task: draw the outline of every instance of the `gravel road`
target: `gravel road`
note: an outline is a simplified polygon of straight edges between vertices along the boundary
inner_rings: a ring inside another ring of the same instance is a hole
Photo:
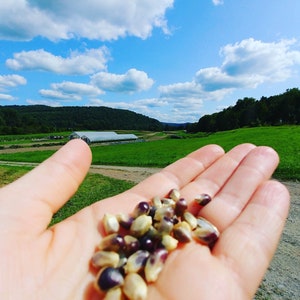
[[[282,182],[286,185],[290,192],[291,198],[291,205],[289,215],[278,247],[272,262],[256,295],[255,299],[265,300],[269,299],[276,300],[296,300],[300,299],[300,274],[299,276],[300,268],[300,182]]]

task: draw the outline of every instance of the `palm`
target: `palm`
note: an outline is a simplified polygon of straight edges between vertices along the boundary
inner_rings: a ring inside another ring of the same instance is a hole
[[[188,244],[182,249],[174,251],[169,257],[158,281],[149,288],[149,299],[234,299],[251,298],[255,291],[276,247],[288,209],[288,194],[281,184],[267,180],[278,163],[276,154],[268,148],[256,148],[251,145],[240,145],[224,155],[220,148],[215,146],[207,146],[168,167],[125,193],[96,203],[50,229],[46,229],[52,215],[75,191],[87,171],[90,161],[90,154],[86,146],[78,141],[73,141],[52,158],[25,177],[1,190],[0,195],[1,215],[0,236],[1,278],[0,293],[1,299],[100,299],[92,287],[93,275],[89,266],[89,261],[101,237],[97,226],[105,212],[131,212],[136,203],[142,200],[148,200],[155,195],[163,196],[172,188],[177,187],[188,200],[200,192],[206,192],[213,196],[213,201],[199,213],[215,224],[221,230],[221,237],[211,253],[205,246],[193,243]],[[193,213],[198,213],[192,206]],[[36,190],[30,189],[33,184]]]

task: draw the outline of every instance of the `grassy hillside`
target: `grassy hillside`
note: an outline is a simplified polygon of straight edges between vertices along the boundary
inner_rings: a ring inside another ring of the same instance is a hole
[[[92,146],[93,158],[93,164],[121,165],[134,166],[146,166],[163,167],[169,164],[200,147],[209,144],[217,144],[223,147],[227,151],[236,145],[243,143],[253,143],[257,145],[266,145],[274,148],[279,154],[281,161],[279,167],[276,172],[275,176],[282,179],[295,179],[300,180],[300,126],[280,126],[276,127],[267,127],[247,128],[215,133],[204,137],[201,133],[193,135],[178,133],[177,137],[181,136],[181,139],[164,138],[144,143],[138,143],[118,144],[103,146]],[[5,160],[35,162],[40,162],[50,156],[54,151],[39,151],[23,153],[5,154],[0,154],[0,160]]]

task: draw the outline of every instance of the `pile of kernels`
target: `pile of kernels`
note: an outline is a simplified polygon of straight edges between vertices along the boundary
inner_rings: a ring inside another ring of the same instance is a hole
[[[195,216],[187,211],[187,201],[180,197],[180,192],[176,189],[172,189],[166,198],[155,197],[149,202],[141,202],[137,204],[132,214],[121,214],[115,215],[109,214],[105,214],[103,218],[103,225],[106,235],[101,241],[98,246],[98,250],[93,256],[91,261],[93,266],[99,270],[95,282],[96,289],[103,295],[106,300],[116,299],[143,300],[147,298],[147,284],[151,283],[156,281],[163,267],[169,252],[177,248],[180,243],[186,243],[195,240],[207,246],[212,247],[219,237],[219,233],[216,227],[203,218]],[[196,202],[203,207],[211,201],[211,197],[206,194],[202,194],[194,198]]]

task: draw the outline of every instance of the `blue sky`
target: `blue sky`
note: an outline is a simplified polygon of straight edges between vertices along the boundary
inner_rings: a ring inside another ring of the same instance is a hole
[[[300,86],[300,0],[294,0],[135,0],[76,0],[47,0],[9,0],[0,2],[0,105],[20,105],[43,104],[53,106],[106,106],[116,108],[128,109],[165,122],[196,122],[202,115],[214,113],[235,104],[237,100],[246,97],[259,98],[282,93],[287,89]]]

